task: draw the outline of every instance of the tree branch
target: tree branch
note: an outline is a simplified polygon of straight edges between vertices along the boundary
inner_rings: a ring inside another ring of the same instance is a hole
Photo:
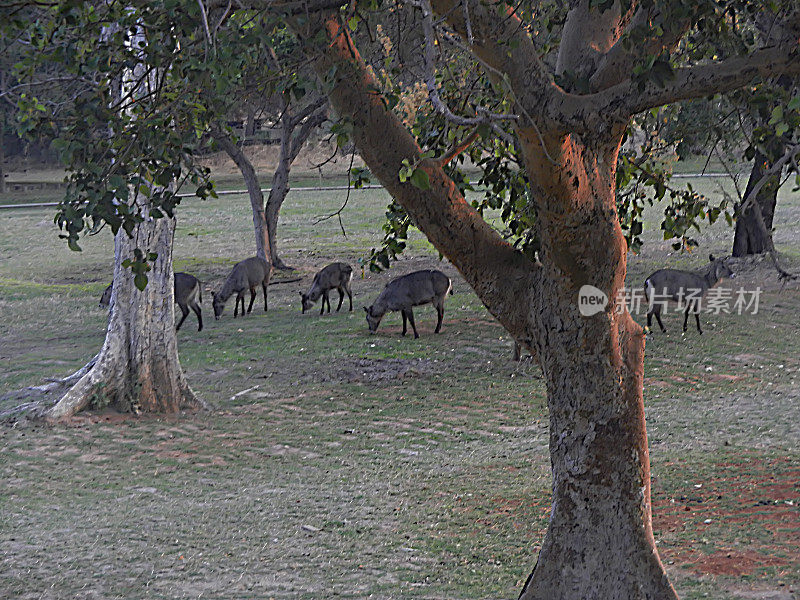
[[[303,145],[308,139],[311,134],[315,129],[323,124],[328,119],[327,102],[327,98],[324,98],[325,102],[316,108],[316,112],[310,115],[303,123],[299,131],[291,138],[291,147],[289,148],[288,157],[290,165],[296,159]]]
[[[691,19],[673,19],[665,18],[661,20],[663,31],[661,36],[651,35],[642,43],[635,44],[631,48],[629,38],[632,32],[640,28],[647,27],[647,23],[660,16],[659,13],[653,14],[653,7],[639,7],[623,34],[616,42],[599,60],[595,71],[590,78],[590,89],[595,90],[602,90],[618,83],[628,75],[637,61],[651,54],[657,55],[667,50],[673,49],[691,26]]]
[[[475,110],[480,114],[476,117],[464,117],[455,115],[441,98],[436,82],[435,67],[436,60],[435,43],[435,36],[432,7],[429,0],[413,0],[412,4],[420,8],[422,12],[422,28],[425,41],[423,51],[424,78],[430,100],[434,107],[435,111],[441,114],[449,121],[457,125],[469,127],[483,124],[491,125],[492,121],[505,120],[511,120],[515,121],[519,119],[518,115],[502,114],[495,114],[479,107]],[[499,128],[494,128],[496,132],[508,142],[512,143],[511,136]],[[469,37],[472,37],[471,27],[468,32]]]
[[[443,155],[434,159],[437,164],[441,167],[445,166],[456,157],[467,149],[480,135],[477,127],[474,132],[459,143],[455,144]]]
[[[445,20],[468,44],[470,51],[483,63],[506,79],[522,109],[534,117],[541,114],[545,95],[563,93],[552,81],[549,71],[538,57],[538,53],[520,18],[513,7],[505,7],[503,13],[498,5],[485,3],[480,0],[432,0],[431,4],[434,12]],[[464,10],[456,10],[460,1],[468,2],[472,39],[470,43]],[[545,124],[539,123],[540,128]]]
[[[625,14],[621,13],[620,2],[615,2],[604,11],[588,0],[580,0],[568,13],[561,37],[556,66],[556,74],[562,74],[569,70],[580,76],[586,76],[592,72],[600,56],[607,52],[618,39],[636,6],[637,2],[631,2]]]
[[[603,106],[614,109],[620,116],[626,117],[648,109],[683,100],[695,98],[717,93],[725,93],[742,87],[750,83],[758,76],[767,77],[785,74],[793,75],[800,74],[800,47],[796,39],[792,44],[784,44],[759,50],[746,57],[736,57],[709,64],[695,66],[677,70],[674,80],[662,87],[649,82],[642,91],[638,91],[636,82],[628,81],[599,94]]]

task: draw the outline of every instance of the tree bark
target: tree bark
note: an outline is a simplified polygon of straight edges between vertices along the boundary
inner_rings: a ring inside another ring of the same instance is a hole
[[[257,109],[253,106],[248,105],[246,111],[246,118],[245,120],[243,134],[245,139],[254,137],[256,129],[256,119]]]
[[[131,238],[121,229],[115,237],[115,267],[111,307],[105,342],[93,365],[57,403],[44,414],[50,421],[66,418],[85,408],[101,408],[108,405],[124,411],[159,413],[174,413],[187,406],[202,405],[191,390],[180,366],[174,323],[172,248],[176,219],[164,217],[155,220],[149,216],[135,228]],[[134,284],[133,273],[121,264],[127,259],[133,259],[135,248],[159,254],[148,274],[148,283],[144,291],[139,291]],[[136,204],[146,216],[149,203],[141,198]]]
[[[625,310],[617,310],[613,299],[604,311],[587,318],[577,311],[580,287],[588,284],[600,289],[611,299],[618,298],[625,282],[627,250],[615,207],[615,170],[620,138],[618,133],[592,145],[571,136],[547,139],[549,159],[543,158],[537,142],[523,132],[523,148],[536,195],[541,201],[539,230],[542,242],[543,275],[530,311],[536,322],[536,345],[547,387],[550,422],[550,446],[553,481],[553,502],[549,526],[535,567],[520,597],[526,600],[562,598],[649,599],[676,598],[658,556],[652,532],[649,458],[643,403],[644,332]]]
[[[643,332],[626,311],[617,314],[613,303],[592,317],[582,317],[578,310],[578,291],[583,285],[592,284],[614,299],[625,283],[626,247],[615,208],[615,166],[622,133],[620,127],[590,143],[560,133],[541,138],[535,130],[518,131],[530,178],[541,201],[539,225],[542,242],[542,265],[534,264],[503,241],[473,210],[435,160],[422,159],[420,149],[399,120],[385,108],[376,83],[362,62],[349,35],[332,16],[316,26],[325,30],[328,40],[314,63],[318,74],[336,73],[329,98],[337,112],[353,124],[353,138],[367,165],[433,244],[457,267],[483,302],[513,336],[535,351],[547,381],[553,490],[551,519],[537,565],[521,594],[525,599],[628,598],[676,599],[655,548],[651,520],[649,458],[643,408]],[[397,179],[404,158],[428,172],[430,189],[423,191]],[[547,160],[539,145],[543,138],[547,145]],[[308,40],[317,32],[311,27],[305,31]]]
[[[771,237],[774,214],[780,182],[780,174],[773,174],[757,193],[754,201],[758,206],[765,227],[761,227],[758,221],[756,206],[752,206],[743,213],[739,215],[736,224],[732,253],[733,257],[739,257],[769,252],[772,247]],[[767,158],[760,152],[754,157],[753,165],[744,196],[748,198],[752,190],[770,168]]]

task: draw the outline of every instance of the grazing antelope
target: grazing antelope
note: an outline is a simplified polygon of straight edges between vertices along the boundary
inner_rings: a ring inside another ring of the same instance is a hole
[[[256,286],[261,285],[264,295],[265,311],[267,311],[268,284],[271,272],[271,268],[264,259],[257,257],[251,257],[240,262],[235,265],[219,292],[212,292],[215,319],[219,319],[223,312],[226,302],[232,295],[236,294],[236,300],[234,312],[234,319],[238,316],[239,303],[241,300],[242,316],[245,316],[244,299],[244,294],[249,288],[251,296],[249,305],[246,312],[250,314],[256,295]]]
[[[660,318],[661,310],[667,299],[679,302],[686,302],[686,307],[682,331],[686,332],[689,312],[693,310],[698,332],[702,335],[699,318],[700,305],[708,290],[716,285],[722,278],[734,278],[735,275],[725,262],[725,259],[716,259],[710,254],[710,264],[703,270],[695,272],[672,269],[661,269],[656,271],[647,278],[644,285],[645,296],[649,303],[649,309],[647,315],[647,327],[650,328],[653,314],[663,332],[667,332]],[[660,296],[665,301],[660,303],[654,301],[656,296]]]
[[[329,314],[331,309],[329,296],[329,292],[334,289],[338,290],[340,298],[336,311],[340,310],[346,292],[349,299],[350,309],[352,312],[352,300],[351,283],[353,271],[349,264],[335,262],[325,267],[315,275],[311,287],[307,293],[301,293],[302,305],[302,313],[310,310],[315,302],[322,296],[320,315],[324,312],[326,301]]]
[[[371,307],[364,307],[370,332],[375,333],[381,320],[387,311],[400,311],[403,319],[403,336],[407,331],[406,323],[410,322],[415,338],[419,337],[415,325],[412,307],[432,303],[437,311],[437,322],[435,333],[440,332],[444,311],[444,301],[448,292],[452,293],[452,286],[451,281],[443,272],[436,270],[420,270],[395,279],[389,282]]]

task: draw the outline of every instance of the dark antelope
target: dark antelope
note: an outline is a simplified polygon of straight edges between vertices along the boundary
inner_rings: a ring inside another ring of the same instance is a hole
[[[301,293],[302,305],[302,312],[304,313],[312,308],[315,302],[322,296],[320,315],[324,312],[326,301],[329,314],[331,310],[329,292],[336,288],[339,293],[339,301],[336,311],[340,310],[346,292],[349,299],[350,309],[352,312],[352,294],[350,286],[353,274],[352,268],[345,263],[335,262],[325,267],[315,275],[311,287],[307,293]]]
[[[198,279],[191,275],[177,271],[174,275],[174,300],[178,305],[182,313],[182,317],[179,321],[176,327],[178,331],[189,314],[189,307],[196,314],[198,321],[198,331],[202,331],[203,326],[201,305],[202,301],[201,285]],[[104,290],[99,303],[100,308],[109,307],[113,288],[113,283]]]
[[[219,292],[212,292],[215,319],[219,319],[223,312],[226,302],[232,295],[236,294],[236,300],[234,312],[234,318],[238,316],[238,311],[240,300],[242,308],[242,316],[245,316],[244,299],[245,291],[250,290],[250,302],[246,312],[250,314],[256,295],[256,286],[261,285],[264,295],[265,311],[267,311],[268,287],[271,268],[261,257],[251,257],[236,264]]]
[[[364,307],[370,332],[375,333],[381,320],[387,311],[400,311],[403,319],[403,336],[407,331],[406,323],[410,322],[415,338],[419,337],[416,329],[412,307],[432,303],[437,311],[437,322],[435,333],[440,332],[444,311],[444,301],[447,294],[452,291],[451,281],[443,272],[436,270],[421,270],[395,279],[389,282],[371,307]]]
[[[647,315],[647,327],[650,328],[654,314],[663,333],[667,332],[661,320],[660,313],[667,300],[686,303],[683,326],[683,331],[686,332],[689,312],[694,312],[698,332],[702,334],[699,318],[699,313],[701,301],[706,295],[709,289],[713,288],[722,278],[734,278],[735,275],[725,262],[725,259],[716,259],[710,254],[710,264],[703,270],[694,272],[672,269],[662,269],[655,272],[646,279],[644,287],[645,295],[649,303],[649,309]],[[662,301],[656,302],[658,296]]]

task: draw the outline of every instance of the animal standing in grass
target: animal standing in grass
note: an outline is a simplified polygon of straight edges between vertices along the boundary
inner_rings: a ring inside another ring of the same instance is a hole
[[[191,275],[177,271],[174,275],[174,300],[178,305],[182,313],[182,317],[179,321],[176,327],[177,332],[189,314],[189,307],[196,314],[198,321],[198,331],[202,331],[203,327],[201,306],[202,300],[201,284],[197,278]],[[104,290],[99,303],[100,308],[107,308],[110,304],[111,297],[113,289],[113,284],[111,284]]]
[[[301,293],[302,305],[302,314],[309,310],[318,299],[322,297],[320,316],[324,311],[326,301],[329,314],[331,310],[329,292],[336,288],[339,293],[339,301],[336,311],[340,310],[346,292],[349,299],[349,311],[353,310],[351,286],[353,271],[349,264],[335,262],[325,267],[315,275],[311,287],[307,293]]]
[[[716,259],[710,254],[710,263],[705,270],[695,272],[672,269],[661,269],[653,273],[645,280],[644,291],[649,304],[649,309],[647,315],[647,327],[650,328],[653,314],[663,332],[667,332],[660,318],[661,309],[665,306],[667,300],[686,303],[683,326],[683,331],[686,332],[689,312],[694,312],[698,333],[703,334],[698,315],[702,299],[706,296],[707,292],[723,278],[734,278],[735,275],[723,259]]]
[[[249,289],[251,297],[246,313],[250,313],[256,296],[256,286],[261,285],[264,296],[264,310],[267,311],[268,286],[271,273],[271,268],[264,259],[257,257],[251,257],[236,264],[219,292],[212,292],[214,313],[217,320],[222,316],[226,301],[236,293],[236,300],[234,312],[234,319],[238,316],[239,303],[241,300],[242,316],[245,316],[244,299],[245,292]]]
[[[367,322],[371,333],[375,333],[384,315],[390,311],[400,311],[403,319],[403,325],[402,336],[407,333],[407,320],[411,324],[415,339],[419,337],[416,329],[412,307],[432,303],[437,311],[437,324],[434,333],[439,333],[442,323],[444,311],[444,301],[447,294],[452,292],[451,280],[443,273],[437,270],[420,270],[395,279],[389,282],[371,307],[364,307]]]

